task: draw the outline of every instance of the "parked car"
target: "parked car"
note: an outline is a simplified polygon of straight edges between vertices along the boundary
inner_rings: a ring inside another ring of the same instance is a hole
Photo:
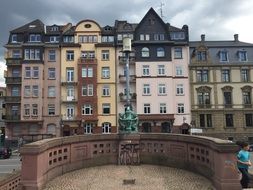
[[[12,150],[10,148],[4,147],[0,147],[0,158],[6,159],[11,157],[10,156],[12,155]]]

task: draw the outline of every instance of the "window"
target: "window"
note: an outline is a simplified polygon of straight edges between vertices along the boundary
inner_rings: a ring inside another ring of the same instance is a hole
[[[39,90],[38,85],[33,85],[32,87],[33,95],[31,96],[35,97],[38,97],[39,95]]]
[[[55,86],[48,86],[48,97],[56,97],[56,95]]]
[[[48,68],[48,79],[55,79],[56,75],[55,77],[55,68]]]
[[[144,41],[144,34],[140,34],[140,40],[143,41]]]
[[[95,51],[81,51],[81,58],[90,59],[94,59],[95,57]]]
[[[38,104],[32,104],[32,116],[38,116]]]
[[[149,34],[145,34],[145,40],[148,41],[150,40],[150,35]]]
[[[93,84],[89,84],[87,85],[83,85],[82,88],[82,96],[93,96]]]
[[[102,67],[102,78],[110,78],[110,71],[109,67]]]
[[[12,77],[20,77],[20,72],[19,68],[13,68],[12,71]]]
[[[33,67],[33,78],[39,78],[39,67]]]
[[[92,106],[89,104],[85,104],[84,106],[83,104],[82,111],[82,115],[92,115],[93,111]]]
[[[91,67],[88,68],[84,67],[82,69],[82,76],[83,78],[88,77],[93,77],[93,68]]]
[[[207,56],[206,55],[206,51],[198,51],[197,54],[197,60],[200,61],[206,61]]]
[[[226,69],[223,69],[222,72],[222,82],[230,82],[230,70]]]
[[[69,61],[73,61],[74,59],[74,51],[72,51],[68,50],[67,52],[66,50],[66,60]]]
[[[158,75],[165,75],[165,66],[163,65],[158,65]]]
[[[220,51],[219,55],[220,57],[220,62],[228,62],[228,52],[226,51]]]
[[[104,85],[102,89],[102,96],[110,96],[110,86],[108,85]]]
[[[49,39],[50,43],[58,43],[59,42],[59,38],[61,37],[58,36],[50,36],[50,41]]]
[[[74,36],[63,36],[63,42],[66,43],[73,43],[74,41]]]
[[[109,60],[109,50],[102,50],[102,60]]]
[[[249,91],[244,91],[243,94],[243,104],[251,104],[251,92]]]
[[[183,103],[180,103],[177,105],[178,113],[184,113],[184,104]]]
[[[199,124],[200,122],[200,127],[212,127],[212,115],[210,114],[200,114],[199,117],[199,121],[200,119]]]
[[[160,113],[163,114],[167,113],[166,110],[166,103],[160,103]]]
[[[176,76],[183,76],[183,71],[182,66],[176,66]]]
[[[103,114],[110,114],[110,104],[106,103],[104,104],[102,104]]]
[[[14,86],[13,88],[12,86],[11,92],[11,96],[20,96],[20,92],[19,87]]]
[[[19,50],[12,50],[12,58],[21,58],[21,51]]]
[[[84,123],[84,133],[87,134],[92,134],[93,132],[93,124],[91,123]]]
[[[40,60],[40,50],[38,49],[25,49],[25,54],[24,52],[25,58],[25,60]]]
[[[117,38],[118,41],[122,41],[123,37],[122,39],[122,34],[118,34],[117,37]]]
[[[30,97],[31,93],[31,91],[30,86],[25,86],[24,91],[24,96],[26,97]]]
[[[48,104],[48,115],[55,115],[55,105],[53,104]]]
[[[206,105],[210,105],[210,93],[208,92],[198,92],[198,103],[200,107],[204,107]]]
[[[176,87],[176,94],[179,95],[184,95],[184,91],[183,84],[177,84]]]
[[[182,53],[182,48],[180,47],[176,47],[178,48],[174,48],[174,58],[177,59],[182,59],[183,58]]]
[[[163,41],[164,39],[164,34],[154,34],[154,40],[157,41]]]
[[[67,69],[67,82],[74,82],[74,69],[70,68],[72,69]]]
[[[157,49],[157,57],[164,57],[165,56],[165,52],[164,48],[160,47],[158,48]]]
[[[185,39],[185,35],[184,32],[171,32],[170,35],[171,39],[174,40],[184,40]]]
[[[233,114],[225,114],[225,117],[226,127],[233,127],[234,126],[233,121]]]
[[[95,43],[99,40],[98,39],[97,35],[79,35],[78,38],[78,42],[81,43]]]
[[[142,47],[141,53],[141,57],[149,57],[150,56],[149,52],[149,48],[145,47],[143,49]]]
[[[164,84],[159,84],[158,87],[158,95],[166,95],[166,85]]]
[[[224,99],[224,103],[225,107],[231,107],[232,105],[232,92],[223,92]]]
[[[249,69],[242,69],[241,72],[241,78],[242,82],[249,82]]]
[[[107,134],[111,133],[111,123],[105,122],[107,123],[102,123],[102,132],[103,134]]]
[[[65,119],[73,119],[74,117],[74,107],[69,105],[67,107],[67,111],[66,109],[67,113],[67,118]]]
[[[245,51],[239,51],[238,53],[239,61],[244,62],[242,61],[247,61],[247,52]]]
[[[24,116],[30,116],[30,104],[24,104]]]
[[[12,106],[11,109],[11,115],[14,116],[18,116],[19,114],[19,107],[17,106]]]
[[[114,42],[114,36],[102,36],[102,42]]]
[[[17,34],[12,34],[11,37],[11,42],[13,43],[17,43],[18,42],[17,39]]]
[[[56,59],[56,51],[54,50],[49,50],[48,53],[48,60],[51,61],[55,61]]]
[[[197,70],[197,82],[208,82],[208,70]]]
[[[72,97],[73,99],[74,95],[74,87],[72,86],[68,86],[67,89],[67,95],[68,97]]]
[[[41,42],[41,35],[39,34],[30,34],[29,38],[29,42]]]
[[[144,103],[144,114],[148,114],[151,113],[151,109],[150,104],[146,103],[145,105]]]
[[[143,95],[150,95],[150,84],[144,84],[143,87]]]
[[[246,127],[253,127],[253,114],[245,114],[245,119]]]
[[[149,76],[150,74],[149,69],[149,65],[144,65],[142,66],[143,76]]]

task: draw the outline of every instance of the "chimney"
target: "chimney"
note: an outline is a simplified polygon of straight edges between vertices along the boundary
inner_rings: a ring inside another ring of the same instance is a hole
[[[201,34],[201,41],[204,42],[205,40],[205,34]]]
[[[239,35],[238,34],[234,34],[234,41],[237,42],[239,41]]]

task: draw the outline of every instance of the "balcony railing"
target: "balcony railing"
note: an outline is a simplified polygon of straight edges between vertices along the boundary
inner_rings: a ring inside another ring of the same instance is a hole
[[[21,79],[22,81],[21,77],[5,77],[6,81],[5,79],[6,84],[21,84]]]
[[[122,56],[119,56],[119,63],[122,64],[126,64],[126,57]],[[130,56],[129,59],[129,64],[135,64],[135,56]]]
[[[125,102],[123,101],[127,101],[127,95],[122,93],[119,93],[120,101]],[[130,93],[130,98],[129,96],[130,100],[130,101],[135,102],[136,100],[136,98],[137,94],[135,93]]]
[[[65,97],[62,97],[62,102],[65,103],[76,103],[77,101],[77,99],[73,96],[69,96]]]
[[[21,101],[21,96],[6,96],[5,99],[5,103],[20,103]]]
[[[119,75],[119,81],[122,82],[126,82],[126,76],[124,75]],[[136,76],[134,75],[130,75],[129,78],[130,83],[131,82],[135,82],[136,78]]]
[[[14,121],[12,122],[20,121],[20,115],[6,115],[6,120],[9,122]]]
[[[20,58],[8,58],[10,59],[6,59],[6,64],[7,66],[16,65],[20,65],[21,67],[22,59]]]
[[[80,57],[79,59],[79,63],[82,64],[86,64],[90,63],[95,64],[97,63],[97,59],[96,58],[92,58]]]
[[[77,116],[73,115],[67,115],[69,116],[64,116],[62,117],[62,121],[74,121],[78,120]]]
[[[70,81],[62,80],[61,84],[66,86],[71,85],[75,85],[76,87],[77,83],[76,81]]]
[[[211,108],[211,104],[199,104],[198,107],[201,108]]]

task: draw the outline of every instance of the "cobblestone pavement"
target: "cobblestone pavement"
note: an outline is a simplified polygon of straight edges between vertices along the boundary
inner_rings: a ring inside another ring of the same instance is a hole
[[[43,190],[214,190],[214,188],[209,180],[201,176],[184,170],[167,167],[157,166],[151,165],[129,166],[106,165],[106,166],[87,168],[68,173],[64,175],[58,177],[49,182]],[[123,180],[130,180],[135,178],[135,184],[123,184]]]

